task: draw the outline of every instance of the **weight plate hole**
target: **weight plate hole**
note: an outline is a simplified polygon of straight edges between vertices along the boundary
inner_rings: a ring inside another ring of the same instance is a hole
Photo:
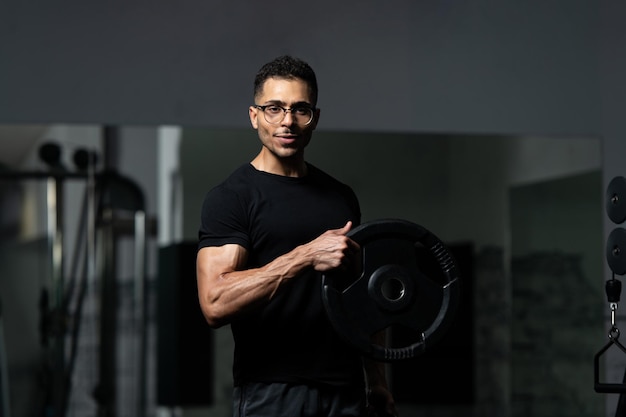
[[[383,282],[381,286],[381,292],[384,298],[390,301],[397,301],[403,298],[405,294],[405,287],[402,281],[396,278],[390,277]]]

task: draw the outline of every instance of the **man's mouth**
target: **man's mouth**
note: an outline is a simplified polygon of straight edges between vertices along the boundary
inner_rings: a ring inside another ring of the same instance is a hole
[[[300,136],[294,133],[281,133],[273,135],[283,141],[290,142],[296,141],[295,140]]]
[[[280,137],[285,137],[289,138],[290,137],[294,137],[298,136],[296,133],[292,132],[277,132],[273,135]]]

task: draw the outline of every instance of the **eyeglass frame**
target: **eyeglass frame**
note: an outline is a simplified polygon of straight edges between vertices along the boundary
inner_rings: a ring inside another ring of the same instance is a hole
[[[309,125],[315,117],[315,113],[317,108],[313,106],[299,106],[286,108],[276,104],[261,105],[253,104],[253,107],[262,110],[263,116],[267,123],[274,124],[280,124],[284,119],[286,117],[287,111],[291,112],[293,116],[293,109],[304,108],[311,110],[311,118],[303,125],[305,126]],[[267,120],[265,110],[265,109],[269,107],[277,107],[283,110],[283,117],[279,120],[275,122],[271,122]]]

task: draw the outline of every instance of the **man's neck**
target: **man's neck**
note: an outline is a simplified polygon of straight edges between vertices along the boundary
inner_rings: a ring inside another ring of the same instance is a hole
[[[306,175],[307,171],[307,166],[303,157],[283,158],[278,158],[272,155],[270,158],[267,154],[262,151],[250,162],[257,170],[283,176],[292,177],[301,177]]]

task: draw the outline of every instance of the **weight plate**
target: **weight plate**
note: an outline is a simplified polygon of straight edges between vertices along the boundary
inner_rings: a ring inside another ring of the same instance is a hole
[[[623,176],[613,177],[607,188],[605,206],[607,214],[611,221],[617,224],[623,223],[626,219],[626,180]]]
[[[348,236],[361,246],[361,259],[360,272],[351,277],[337,270],[330,271],[322,275],[322,298],[327,315],[335,330],[349,343],[371,358],[383,361],[393,361],[407,359],[417,356],[440,338],[452,322],[460,297],[460,282],[455,260],[443,243],[431,232],[419,225],[405,220],[393,219],[383,219],[362,224],[349,232]],[[372,335],[395,326],[401,326],[415,332],[415,342],[401,347],[386,347],[372,342]],[[424,273],[424,252],[439,270],[438,280]]]
[[[623,228],[615,228],[608,236],[606,248],[606,256],[607,262],[610,268],[615,274],[620,275],[626,274],[626,230]]]

